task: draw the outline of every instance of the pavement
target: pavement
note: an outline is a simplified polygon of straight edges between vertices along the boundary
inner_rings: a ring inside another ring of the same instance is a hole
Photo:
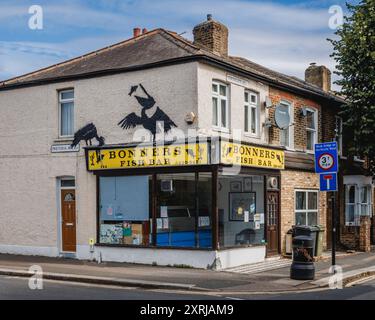
[[[211,292],[225,294],[245,293],[252,294],[271,294],[287,292],[298,292],[306,290],[315,290],[328,287],[332,274],[329,273],[330,261],[327,254],[319,261],[315,263],[316,271],[316,277],[314,281],[301,281],[289,279],[290,266],[282,264],[275,269],[263,271],[258,269],[257,272],[243,273],[239,272],[221,271],[141,265],[118,263],[100,263],[68,259],[24,256],[0,255],[0,275],[22,277],[30,277],[29,268],[34,265],[40,266],[43,271],[43,278],[47,279],[80,283],[154,289],[175,290],[206,293]],[[345,285],[362,277],[375,275],[375,252],[365,253],[338,254],[337,263],[343,270],[342,279]]]

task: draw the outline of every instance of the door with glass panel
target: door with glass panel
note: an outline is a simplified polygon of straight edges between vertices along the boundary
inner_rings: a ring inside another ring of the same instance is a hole
[[[266,196],[267,200],[266,206],[267,210],[267,256],[275,255],[279,254],[279,192],[275,191],[269,191]]]
[[[68,190],[61,190],[61,220],[62,228],[61,226],[62,238],[62,252],[76,252],[76,212],[75,193],[75,189],[70,189],[72,190],[66,189]]]

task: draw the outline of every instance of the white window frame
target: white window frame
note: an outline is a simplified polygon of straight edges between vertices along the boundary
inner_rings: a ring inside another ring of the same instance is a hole
[[[62,118],[61,114],[62,104],[65,103],[73,103],[73,125],[72,123],[73,129],[73,133],[74,131],[74,113],[75,109],[74,100],[74,89],[65,89],[63,90],[59,90],[58,93],[58,97],[59,121],[58,127],[59,133],[59,138],[72,138],[74,137],[74,133],[70,135],[62,135]],[[64,99],[62,98],[62,94],[67,93],[69,92],[73,92],[73,98],[69,99]]]
[[[318,226],[320,221],[319,212],[319,192],[318,190],[310,189],[297,189],[295,190],[294,199],[294,218],[295,224],[297,220],[296,217],[297,212],[298,213],[305,213],[306,215],[306,222],[308,226],[308,213],[316,213],[317,217],[317,224]],[[297,194],[298,192],[305,193],[306,199],[306,209],[297,209],[297,202],[296,204]],[[317,195],[317,208],[315,209],[308,209],[309,207],[309,199],[308,194],[311,193],[316,193]]]
[[[244,130],[245,134],[254,137],[258,137],[259,133],[259,97],[258,93],[255,92],[250,90],[245,90],[244,93]],[[251,128],[252,120],[252,110],[255,109],[255,132],[252,132]],[[255,102],[251,102],[251,98],[253,97],[255,98]],[[247,102],[245,98],[246,94],[248,94],[248,100]],[[248,118],[246,118],[246,113],[245,111],[247,107],[247,112]],[[247,125],[247,129],[249,130],[246,130],[246,124]]]
[[[360,226],[360,216],[373,216],[373,207],[372,190],[373,190],[371,185],[346,184],[345,187],[345,226]],[[347,221],[348,207],[349,205],[354,206],[354,221]],[[355,192],[355,196],[354,203],[348,202],[349,196],[349,188],[354,187]],[[362,188],[367,188],[367,203],[361,203],[361,194]],[[362,214],[362,207],[363,205],[367,206],[367,213]]]
[[[213,101],[212,104],[212,125],[214,129],[220,131],[229,132],[230,128],[230,123],[229,104],[230,100],[229,98],[230,94],[229,89],[229,85],[223,82],[217,81],[213,81],[211,90],[212,94],[212,101],[215,97],[216,98],[218,102],[217,107],[217,124],[216,126],[213,122],[214,117],[213,108]],[[226,114],[226,126],[222,126],[222,121],[221,102],[225,100],[226,106],[225,110]],[[221,95],[220,92],[220,86],[224,86],[226,89],[226,96]],[[216,93],[213,89],[214,84],[218,87],[218,91]]]
[[[310,153],[314,153],[314,147],[315,145],[318,141],[318,110],[317,110],[313,108],[306,108],[306,112],[309,112],[313,113],[313,118],[315,126],[315,129],[308,127],[306,122],[306,152]],[[314,137],[312,145],[312,149],[308,149],[307,146],[308,145],[307,140],[307,136],[308,138],[307,132],[312,132],[314,135]]]
[[[281,104],[287,106],[288,106],[288,110],[290,117],[290,125],[287,129],[283,129],[286,130],[288,130],[288,145],[282,145],[281,142],[281,134],[283,130],[282,130],[280,128],[280,146],[282,146],[289,150],[293,150],[294,148],[294,132],[293,128],[294,118],[294,109],[293,104],[289,101],[285,100],[281,100],[280,103]]]
[[[338,144],[338,153],[340,157],[343,157],[343,121],[341,117],[337,116],[335,116],[335,126],[336,140]]]

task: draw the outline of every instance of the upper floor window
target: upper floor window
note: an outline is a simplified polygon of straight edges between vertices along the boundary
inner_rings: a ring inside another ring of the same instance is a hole
[[[258,121],[258,98],[257,94],[247,91],[245,91],[244,96],[244,129],[246,133],[249,133],[253,135],[257,135]]]
[[[306,147],[307,151],[314,151],[314,146],[317,142],[317,130],[318,126],[317,111],[312,109],[307,109],[306,112],[306,133],[307,143]]]
[[[280,129],[280,145],[288,148],[291,147],[292,143],[291,141],[292,137],[291,128],[290,125],[288,128],[284,129]],[[283,101],[282,100],[279,107],[281,111],[285,111],[285,113],[289,114],[291,122],[292,122],[292,108],[290,103]]]
[[[341,117],[337,116],[335,118],[336,122],[335,127],[335,139],[337,142],[338,148],[338,152],[341,157],[343,154],[343,122]]]
[[[212,87],[212,92],[213,114],[213,126],[217,128],[224,129],[229,129],[229,118],[228,95],[228,86],[222,83],[218,82],[213,82]]]
[[[74,135],[74,90],[65,90],[59,92],[59,133],[60,137],[70,137]]]

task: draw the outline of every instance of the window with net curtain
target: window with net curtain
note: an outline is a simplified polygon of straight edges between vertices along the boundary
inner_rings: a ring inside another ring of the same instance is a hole
[[[66,90],[59,92],[60,124],[60,137],[70,137],[74,135],[74,90]]]

